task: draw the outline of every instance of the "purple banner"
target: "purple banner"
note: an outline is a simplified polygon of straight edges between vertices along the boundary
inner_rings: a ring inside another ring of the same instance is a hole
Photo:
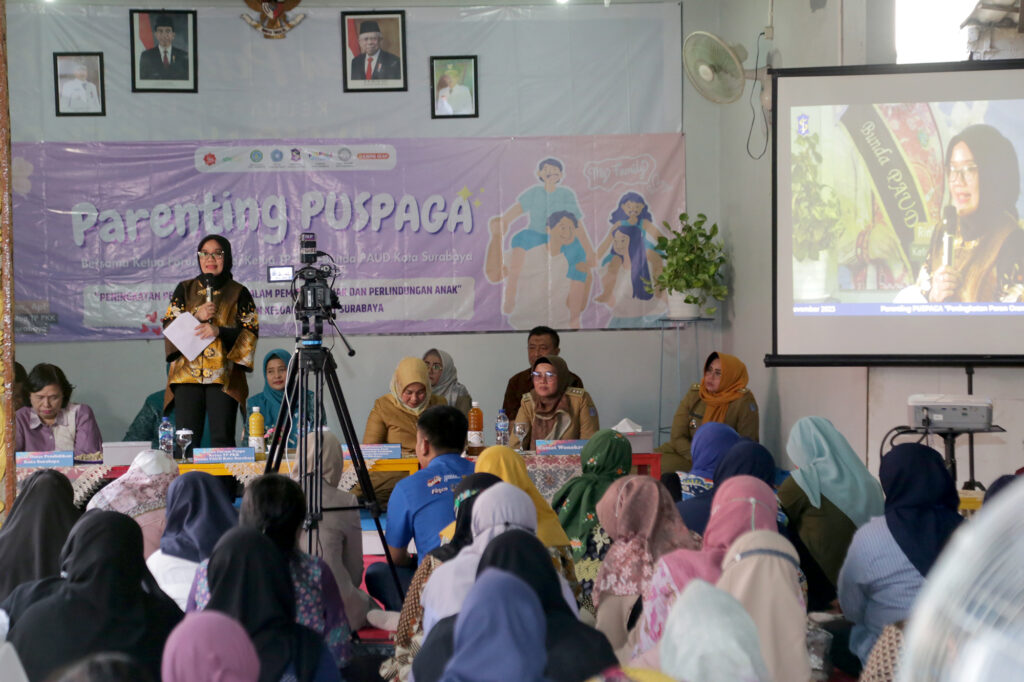
[[[298,264],[298,233],[316,232],[319,250],[331,254],[340,271],[333,285],[339,299],[338,323],[343,331],[370,333],[456,332],[522,329],[545,323],[560,329],[650,326],[665,310],[663,297],[647,293],[643,284],[661,270],[662,257],[652,248],[665,220],[673,224],[684,209],[684,153],[680,134],[587,137],[265,142],[24,143],[14,144],[15,322],[18,342],[150,338],[161,336],[160,321],[176,283],[197,275],[196,251],[203,234],[222,234],[233,242],[234,277],[250,289],[259,309],[262,336],[291,336],[295,332],[289,283],[267,283],[268,266]]]

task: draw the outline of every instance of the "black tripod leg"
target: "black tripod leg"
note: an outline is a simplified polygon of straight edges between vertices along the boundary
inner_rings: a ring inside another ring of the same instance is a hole
[[[362,490],[364,498],[372,517],[396,588],[400,598],[404,601],[405,595],[379,519],[380,509],[359,444],[359,438],[356,434],[336,372],[336,367],[333,357],[325,351],[324,377],[349,450],[350,457]]]

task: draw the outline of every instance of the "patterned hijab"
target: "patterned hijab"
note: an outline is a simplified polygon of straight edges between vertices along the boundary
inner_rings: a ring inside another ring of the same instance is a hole
[[[676,549],[696,549],[690,534],[680,518],[666,489],[656,480],[648,476],[628,476],[618,479],[610,485],[596,507],[598,520],[613,541],[595,579],[592,598],[597,606],[603,593],[625,596],[642,594],[650,580],[655,562],[665,554]]]
[[[422,359],[414,357],[405,357],[399,363],[392,378],[390,385],[390,393],[399,408],[414,415],[419,416],[428,406],[432,392],[427,365]],[[415,408],[408,406],[402,399],[402,393],[410,384],[419,383],[425,387],[426,393],[423,401]]]
[[[582,475],[569,480],[554,496],[552,505],[557,511],[559,521],[569,538],[574,561],[579,561],[585,553],[589,534],[598,523],[596,507],[610,485],[618,478],[628,474],[631,468],[632,452],[630,442],[621,434],[608,428],[597,432],[584,446],[581,453]]]
[[[826,497],[859,528],[873,517],[882,515],[885,509],[881,485],[868,471],[848,442],[829,420],[821,417],[805,417],[796,422],[792,428],[786,448],[790,459],[798,468],[792,472],[792,477],[815,508],[821,508],[821,496]]]
[[[159,450],[146,450],[139,453],[125,474],[99,491],[88,503],[87,510],[101,509],[120,512],[134,518],[153,510],[164,508],[167,503],[167,494],[170,483],[180,474],[176,463]]]
[[[716,352],[710,355],[705,364],[706,368],[716,357],[720,360],[722,367],[722,375],[718,392],[712,393],[706,389],[702,378],[699,393],[701,399],[706,405],[705,412],[702,423],[706,424],[710,422],[724,422],[729,405],[735,400],[742,396],[748,382],[748,375],[746,366],[738,357],[722,353]]]
[[[521,456],[507,446],[492,446],[484,450],[478,458],[475,468],[476,473],[491,473],[526,492],[531,499],[536,509],[537,519],[537,536],[547,547],[570,546],[569,539],[559,522],[558,517],[551,506],[539,492],[527,473],[525,462]]]
[[[707,525],[715,493],[724,483],[734,476],[747,475],[760,479],[769,485],[773,484],[775,469],[774,459],[768,450],[758,443],[742,438],[733,445],[719,461],[714,473],[714,483],[712,488],[680,502],[676,506],[688,528],[703,536]]]

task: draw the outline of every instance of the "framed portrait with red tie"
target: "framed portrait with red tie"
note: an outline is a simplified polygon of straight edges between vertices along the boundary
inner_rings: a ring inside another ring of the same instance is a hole
[[[132,92],[198,92],[198,62],[196,32],[196,10],[129,10],[130,27]]]
[[[405,12],[401,10],[376,10],[369,12],[341,12],[343,72],[344,92],[389,91],[407,91],[405,29]]]

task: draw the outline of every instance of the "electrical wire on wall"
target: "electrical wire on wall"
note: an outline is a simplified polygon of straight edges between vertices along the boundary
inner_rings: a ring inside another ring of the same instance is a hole
[[[761,38],[765,36],[765,31],[758,33],[754,69],[754,77],[749,99],[752,114],[752,118],[746,143],[746,150],[749,156],[755,160],[761,159],[767,151],[769,128],[767,114],[763,103],[760,107],[761,114],[762,132],[764,139],[764,144],[761,151],[755,155],[750,148],[752,135],[757,118],[757,108],[754,103],[756,91],[758,101],[762,102],[765,78],[759,77],[760,46]],[[766,78],[767,64],[767,51],[764,68]]]

